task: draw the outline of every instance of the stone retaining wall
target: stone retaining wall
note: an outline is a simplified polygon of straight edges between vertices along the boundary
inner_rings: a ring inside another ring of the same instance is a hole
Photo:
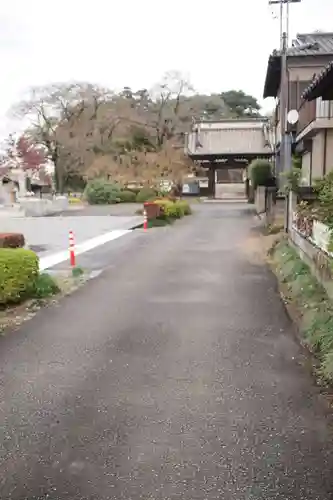
[[[308,265],[312,273],[325,289],[329,297],[333,300],[333,260],[328,254],[316,246],[308,239],[303,236],[293,226],[289,230],[289,240],[291,244],[295,249],[304,263]]]

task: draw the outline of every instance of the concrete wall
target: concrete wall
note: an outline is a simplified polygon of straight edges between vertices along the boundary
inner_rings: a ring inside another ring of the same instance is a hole
[[[266,188],[263,186],[258,186],[255,192],[255,204],[256,212],[259,214],[261,214],[265,212],[265,198]]]
[[[40,217],[58,214],[68,209],[68,205],[69,206],[67,197],[63,196],[59,196],[51,200],[43,198],[41,199],[37,198],[25,198],[18,200],[27,217]]]
[[[332,263],[332,259],[292,228],[289,232],[289,240],[291,244],[295,249],[301,258],[309,267],[312,273],[325,289],[329,297],[333,300],[333,284]]]

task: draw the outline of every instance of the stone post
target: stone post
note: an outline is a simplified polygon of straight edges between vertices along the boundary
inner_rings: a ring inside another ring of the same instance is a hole
[[[216,183],[215,174],[215,169],[211,164],[208,171],[208,186],[209,196],[212,196],[210,197],[215,198],[215,187]]]
[[[25,197],[27,194],[26,177],[26,173],[22,170],[20,169],[18,172],[17,179],[19,186],[19,197]]]

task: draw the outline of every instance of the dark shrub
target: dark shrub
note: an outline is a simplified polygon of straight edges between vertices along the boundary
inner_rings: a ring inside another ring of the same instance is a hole
[[[129,190],[124,190],[119,192],[119,196],[120,202],[129,203],[135,202],[136,200],[136,194],[133,192]]]
[[[53,277],[46,273],[43,273],[38,276],[35,282],[32,294],[34,298],[46,298],[54,295],[60,292],[60,288],[59,287],[53,278]]]
[[[23,235],[24,234],[16,233],[0,233],[0,248],[20,248],[24,247],[25,243],[25,239]]]
[[[110,183],[109,181],[101,179],[95,179],[97,180],[90,181],[87,185],[84,193],[85,197],[89,204],[112,204],[120,202],[120,190],[118,185]]]
[[[249,167],[250,171],[250,176],[252,183],[253,189],[255,189],[259,186],[267,186],[272,178],[272,165],[268,160],[258,159],[252,162]]]

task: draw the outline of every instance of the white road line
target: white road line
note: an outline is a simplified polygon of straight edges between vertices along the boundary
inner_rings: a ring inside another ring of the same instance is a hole
[[[115,230],[103,234],[85,241],[75,246],[75,251],[76,255],[84,253],[88,251],[132,232],[132,230]],[[40,271],[43,271],[65,261],[69,260],[69,250],[65,250],[40,258],[39,265]]]

